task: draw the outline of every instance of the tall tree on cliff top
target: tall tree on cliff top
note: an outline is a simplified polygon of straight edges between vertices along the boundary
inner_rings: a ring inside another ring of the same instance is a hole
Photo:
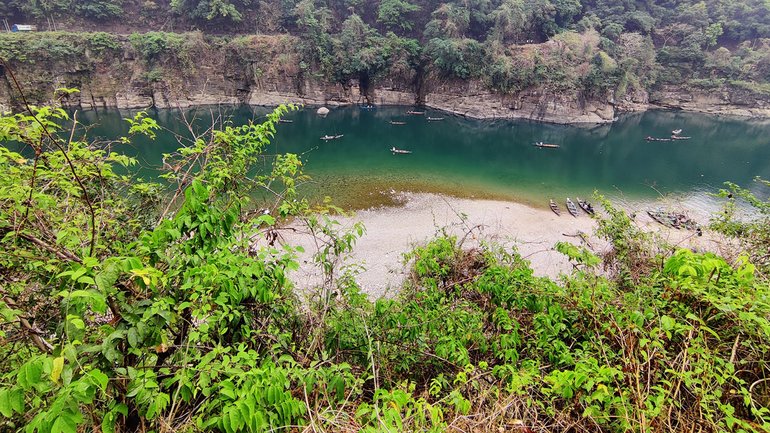
[[[192,19],[210,21],[217,20],[233,22],[240,22],[243,18],[243,14],[248,6],[252,5],[252,0],[237,0],[233,1],[225,0],[171,0],[171,7],[174,12]]]
[[[364,88],[368,87],[369,80],[386,67],[387,57],[384,49],[383,38],[372,28],[363,21],[360,16],[353,13],[343,24],[339,40],[340,47],[338,59],[340,63],[341,81],[351,77],[359,78]]]
[[[414,22],[411,16],[413,13],[421,10],[420,6],[412,4],[407,1],[401,0],[382,0],[379,5],[377,21],[392,30],[398,29],[408,31],[412,30],[414,26]]]

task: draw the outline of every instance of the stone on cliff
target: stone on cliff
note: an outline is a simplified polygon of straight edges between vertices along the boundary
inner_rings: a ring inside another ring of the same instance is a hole
[[[324,116],[328,115],[330,111],[328,108],[324,107],[320,107],[317,111],[317,114]]]

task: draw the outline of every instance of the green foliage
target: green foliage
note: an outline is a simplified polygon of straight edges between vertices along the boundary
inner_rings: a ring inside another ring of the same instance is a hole
[[[201,20],[227,22],[238,22],[242,20],[244,10],[252,4],[252,0],[238,0],[234,1],[222,0],[171,0],[170,6],[172,11],[179,14],[185,15],[195,20]]]
[[[742,239],[766,243],[745,244],[749,254],[729,263],[717,255],[665,248],[639,231],[626,214],[600,199],[608,216],[599,218],[599,233],[611,243],[599,272],[599,258],[586,249],[562,242],[554,246],[576,264],[576,271],[557,281],[538,277],[517,253],[488,244],[465,250],[453,236],[440,236],[404,256],[412,272],[398,296],[370,301],[338,265],[364,230],[359,226],[344,232],[331,217],[334,206],[314,208],[299,196],[296,185],[305,179],[297,155],[280,155],[261,165],[279,118],[293,107],[280,107],[263,123],[227,124],[196,137],[165,158],[170,168],[161,177],[176,187],[173,193],[129,175],[136,161],[116,151],[136,134],[152,137],[159,126],[143,112],[128,120],[129,135],[106,148],[58,134],[68,114],[45,106],[29,113],[0,116],[0,141],[22,143],[26,154],[0,146],[0,278],[2,282],[0,337],[0,421],[2,428],[33,432],[126,431],[142,427],[151,430],[257,432],[299,427],[367,431],[446,431],[451,425],[483,418],[486,430],[510,422],[511,413],[528,429],[539,430],[558,424],[586,431],[619,432],[697,425],[705,432],[732,431],[758,432],[770,429],[769,386],[770,291],[760,259],[766,252],[767,221],[747,222],[725,217],[717,227]],[[270,235],[286,218],[305,225],[319,243],[314,259],[326,277],[305,303],[298,299],[287,274],[298,267],[296,247],[269,243]],[[732,194],[754,204],[764,218],[770,205],[733,186]],[[275,194],[255,204],[254,189]],[[269,210],[255,218],[253,208]]]
[[[143,58],[149,61],[155,59],[167,51],[174,52],[180,51],[185,40],[184,36],[175,33],[157,32],[142,33],[144,34],[135,33],[130,36],[130,41],[133,47],[141,54]]]
[[[115,36],[108,33],[102,32],[98,32],[90,34],[89,41],[91,48],[95,51],[100,52],[106,50],[117,50],[121,48],[121,44]]]
[[[124,13],[122,5],[124,0],[73,0],[73,5],[76,12],[90,19],[97,20],[101,20],[114,19],[119,17]]]
[[[124,1],[64,0],[28,1],[12,0],[3,5],[7,15],[43,22],[122,19],[130,29],[156,29],[166,22],[174,28],[201,29],[229,37],[152,32],[130,36],[132,46],[147,63],[146,81],[177,85],[175,74],[158,74],[155,66],[181,71],[184,79],[199,66],[199,57],[209,62],[222,45],[236,49],[223,51],[224,69],[245,70],[245,78],[254,80],[283,71],[295,81],[300,92],[308,79],[348,85],[356,79],[367,98],[378,84],[422,89],[426,78],[435,77],[475,81],[506,95],[535,87],[544,92],[569,92],[581,98],[619,100],[651,91],[661,84],[698,87],[706,81],[726,83],[719,89],[747,93],[761,101],[770,93],[770,12],[766,0],[689,0],[661,2],[590,0],[484,0],[433,2],[422,0],[384,0],[373,2],[357,0],[287,0],[275,3],[251,0],[174,0],[164,5],[152,0],[143,3],[141,15],[122,10]],[[93,45],[71,35],[53,37],[47,31],[30,35],[0,36],[0,54],[18,64],[75,61],[75,71],[97,71],[95,63],[121,46],[103,36],[93,36]],[[286,32],[298,42],[288,44],[275,42],[269,53],[254,51],[254,45],[243,46],[244,39],[259,39],[237,35],[256,34],[267,39]],[[42,102],[46,92],[34,92],[33,99]],[[588,44],[573,44],[577,34]],[[52,71],[69,67],[59,63]],[[40,79],[50,83],[54,74]]]
[[[474,40],[470,39],[457,40],[455,39],[440,39],[436,38],[431,40],[426,47],[426,52],[432,60],[432,64],[441,75],[455,78],[466,79],[478,76],[485,62],[484,61],[486,54],[482,45]]]
[[[414,27],[413,22],[409,19],[409,15],[420,10],[420,6],[412,4],[403,0],[381,0],[379,5],[377,21],[383,24],[390,29],[399,29],[409,31]]]
[[[765,279],[767,279],[770,271],[770,224],[770,201],[757,197],[758,193],[731,183],[727,183],[725,188],[718,193],[720,197],[727,199],[722,212],[716,214],[712,222],[711,227],[721,233],[740,242],[743,248],[751,254],[751,262],[759,267]],[[767,190],[770,186],[770,182],[756,177],[755,181],[759,188]],[[750,211],[749,215],[744,215],[740,208],[749,206]]]

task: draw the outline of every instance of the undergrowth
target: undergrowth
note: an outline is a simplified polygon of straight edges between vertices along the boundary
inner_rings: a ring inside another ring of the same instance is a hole
[[[0,139],[22,143],[29,148],[24,154],[0,146],[0,312],[5,320],[0,326],[0,430],[34,432],[160,432],[363,431],[367,432],[520,431],[622,432],[635,431],[761,432],[770,430],[770,345],[770,287],[755,271],[753,251],[732,264],[714,254],[679,250],[673,253],[636,229],[627,216],[605,201],[598,232],[613,246],[601,259],[585,249],[563,244],[556,246],[576,264],[573,272],[558,281],[535,276],[528,262],[512,251],[489,245],[463,250],[455,237],[442,235],[405,256],[412,275],[396,298],[370,300],[352,279],[338,273],[339,257],[350,251],[363,228],[341,232],[328,210],[311,207],[296,190],[305,179],[299,157],[290,154],[274,157],[267,169],[253,173],[285,107],[281,107],[264,124],[228,125],[199,134],[166,158],[172,198],[158,185],[120,174],[136,164],[135,159],[56,133],[68,115],[59,109],[41,108],[0,118]],[[319,238],[315,259],[326,276],[311,303],[299,300],[287,275],[298,267],[297,248],[275,242],[275,232],[286,219],[302,222]],[[129,120],[131,133],[153,136],[158,125],[142,113]],[[265,189],[274,200],[253,204],[249,191]]]

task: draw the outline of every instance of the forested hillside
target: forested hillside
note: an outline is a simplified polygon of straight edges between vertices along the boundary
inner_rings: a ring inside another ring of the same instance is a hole
[[[671,0],[667,1],[549,0],[482,0],[458,1],[416,0],[343,1],[301,0],[209,0],[133,1],[59,0],[45,1],[9,0],[0,5],[0,14],[13,22],[35,22],[42,28],[103,30],[124,32],[156,30],[175,31],[201,30],[210,34],[289,34],[301,36],[302,66],[318,72],[328,79],[338,81],[351,78],[374,79],[396,64],[401,68],[431,68],[443,76],[463,79],[479,78],[500,92],[512,92],[545,82],[556,88],[580,89],[590,94],[603,94],[609,89],[621,93],[668,83],[713,87],[727,82],[765,92],[770,75],[770,40],[770,7],[765,0]],[[530,45],[552,39],[558,43],[548,46]]]
[[[0,54],[18,68],[37,65],[28,75],[46,85],[47,95],[58,85],[102,88],[102,83],[86,86],[92,80],[63,75],[86,71],[88,76],[125,74],[126,68],[111,69],[110,49],[122,63],[138,55],[144,59],[141,73],[115,80],[142,89],[113,91],[151,95],[162,84],[163,95],[153,95],[153,101],[177,97],[167,95],[180,73],[199,79],[207,67],[220,75],[205,75],[204,82],[236,81],[222,92],[229,98],[216,101],[256,102],[245,95],[264,84],[305,96],[315,87],[322,90],[305,102],[333,100],[356,102],[356,95],[336,96],[327,86],[359,84],[362,101],[389,103],[425,103],[430,92],[447,96],[432,106],[468,114],[475,104],[529,112],[519,116],[556,120],[578,110],[597,113],[585,119],[612,120],[614,109],[636,109],[652,102],[665,106],[699,109],[701,94],[713,108],[702,111],[722,112],[721,106],[746,106],[750,115],[765,115],[770,104],[770,7],[765,0],[651,1],[561,0],[478,0],[455,2],[390,0],[360,1],[283,0],[279,1],[236,0],[108,1],[82,0],[25,1],[13,0],[0,4],[0,17],[7,17],[9,23],[35,23],[41,29],[70,32],[66,34],[11,36],[0,37]],[[132,35],[130,45],[100,33],[89,33],[79,37],[87,41],[79,45],[60,40],[82,31]],[[407,101],[387,97],[375,99],[374,88],[396,90],[414,94]],[[549,103],[568,107],[545,116]],[[272,82],[265,68],[284,71]],[[89,50],[91,35],[96,35],[98,48]],[[205,53],[191,61],[190,50]],[[490,116],[507,115],[499,109],[490,111]],[[468,95],[481,95],[474,99],[455,102]],[[516,98],[498,101],[494,95]],[[52,59],[63,63],[51,68]],[[199,31],[179,38],[176,34]],[[285,37],[298,38],[287,44]]]

